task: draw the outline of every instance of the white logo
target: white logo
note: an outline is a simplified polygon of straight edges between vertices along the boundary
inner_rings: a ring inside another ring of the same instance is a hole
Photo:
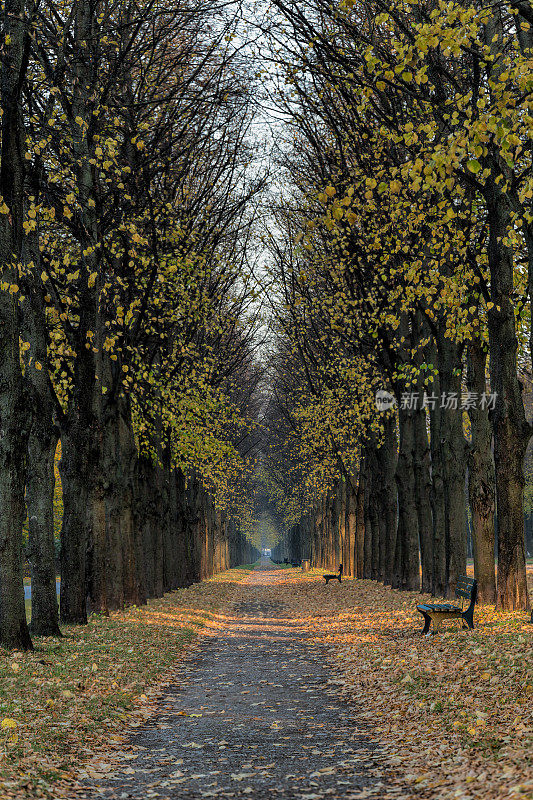
[[[396,401],[394,396],[390,393],[384,390],[378,390],[375,397],[376,406],[379,411],[386,411],[390,409],[395,405]]]

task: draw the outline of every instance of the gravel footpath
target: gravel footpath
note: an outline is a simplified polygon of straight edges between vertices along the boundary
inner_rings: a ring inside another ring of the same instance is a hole
[[[279,573],[264,563],[238,587],[236,600],[213,635],[202,636],[198,648],[176,671],[175,682],[166,688],[156,715],[133,734],[121,764],[110,749],[109,758],[117,765],[104,779],[84,782],[88,797],[175,800],[202,797],[313,800],[321,798],[356,798],[380,791],[372,772],[374,749],[364,731],[353,720],[349,704],[338,698],[333,685],[328,685],[328,670],[322,647],[307,640],[296,619],[284,615],[282,606],[266,602],[261,593]]]

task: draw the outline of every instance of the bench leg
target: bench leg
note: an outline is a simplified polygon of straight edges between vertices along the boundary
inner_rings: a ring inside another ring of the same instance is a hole
[[[324,575],[326,584],[327,586],[329,582],[329,578],[325,576]]]
[[[473,617],[474,615],[474,610],[472,607],[472,610],[468,610],[462,613],[462,620],[465,621],[470,629],[474,629]]]
[[[431,623],[431,617],[426,613],[422,611],[418,612],[423,615],[425,622],[424,627],[422,633],[423,635],[427,635],[429,632],[430,627]]]
[[[433,622],[433,633],[436,634],[440,632],[440,629],[442,621],[441,619],[434,619]]]

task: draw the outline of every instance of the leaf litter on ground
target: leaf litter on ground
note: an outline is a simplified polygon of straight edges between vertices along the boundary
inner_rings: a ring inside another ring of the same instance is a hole
[[[299,570],[285,569],[266,591],[303,632],[302,643],[320,644],[330,670],[328,693],[349,700],[354,719],[380,748],[364,764],[379,778],[379,799],[464,800],[533,799],[533,629],[523,612],[502,613],[490,607],[476,607],[476,629],[469,633],[451,622],[444,632],[431,638],[421,637],[421,619],[414,606],[428,597],[412,592],[397,592],[372,581],[348,579],[326,587],[318,570],[303,575]],[[146,606],[91,619],[90,626],[68,628],[63,640],[40,639],[34,654],[3,653],[0,675],[0,735],[2,739],[0,786],[3,797],[74,797],[77,790],[72,777],[112,778],[125,783],[134,772],[139,749],[131,741],[136,729],[153,716],[169,676],[204,625],[217,625],[217,610],[228,599],[247,570],[233,570],[213,579],[166,596]],[[376,792],[367,786],[356,797],[371,797]]]
[[[75,790],[72,780],[86,770],[87,775],[106,775],[111,769],[104,754],[111,747],[126,760],[136,759],[135,754],[120,750],[133,730],[153,715],[159,695],[176,664],[194,646],[197,634],[203,627],[216,624],[218,610],[231,596],[236,586],[250,571],[244,566],[218,574],[213,578],[149,601],[147,605],[101,615],[92,615],[87,626],[65,626],[62,639],[36,638],[33,653],[0,651],[0,797],[7,798],[72,797]],[[121,769],[126,775],[134,769],[127,765]]]
[[[326,586],[318,569],[303,575],[299,570],[287,570],[280,574],[278,584],[271,588],[272,599],[281,602],[311,636],[311,641],[322,643],[331,671],[329,681],[332,690],[352,702],[354,724],[360,723],[379,746],[379,764],[373,767],[384,772],[387,789],[379,788],[379,798],[421,798],[428,800],[493,800],[505,798],[533,799],[533,626],[524,612],[498,612],[488,606],[476,606],[474,631],[459,629],[457,621],[449,622],[439,635],[428,637],[421,636],[422,619],[415,606],[432,598],[415,592],[399,592],[374,581],[349,579]],[[528,570],[529,588],[533,590],[533,574]],[[372,795],[372,789],[365,788],[360,797]]]

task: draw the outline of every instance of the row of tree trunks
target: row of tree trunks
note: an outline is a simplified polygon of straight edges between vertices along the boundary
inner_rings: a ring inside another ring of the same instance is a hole
[[[214,574],[242,563],[253,563],[260,554],[222,511],[217,511],[213,501],[197,477],[186,478],[180,470],[171,469],[168,464],[157,465],[147,458],[137,458],[132,432],[125,417],[121,416],[115,430],[114,451],[109,455],[103,518],[88,520],[87,528],[90,532],[87,549],[85,591],[88,611],[106,612],[133,604],[141,604],[151,597],[161,597],[164,593],[210,577]]]
[[[379,448],[366,447],[358,474],[347,478],[344,474],[323,497],[315,509],[302,517],[272,550],[272,558],[278,561],[294,561],[309,560],[313,567],[336,571],[342,563],[344,576],[372,578],[392,582],[390,561],[395,549],[397,505],[395,480],[396,458],[396,435],[394,419],[387,422],[385,439]]]
[[[138,456],[131,420],[131,410],[125,397],[108,403],[101,417],[99,441],[91,440],[91,430],[82,433],[80,426],[73,437],[62,433],[60,470],[64,503],[61,557],[61,621],[68,623],[85,623],[89,612],[106,613],[132,604],[139,605],[151,597],[160,597],[166,592],[209,577],[232,566],[256,561],[260,554],[224,513],[216,509],[212,499],[196,476],[185,477],[181,470],[171,468],[165,448],[159,447],[160,463]],[[32,569],[32,630],[39,635],[59,635],[53,530],[54,460],[59,434],[58,428],[45,422],[44,414],[31,430],[29,442],[31,465],[28,474],[26,498],[29,521],[29,539],[28,554]],[[103,478],[94,479],[92,468]]]
[[[289,560],[309,558],[313,567],[335,570],[342,562],[345,575],[377,580],[398,589],[423,591],[438,596],[453,595],[458,576],[466,572],[467,543],[466,514],[468,495],[472,521],[474,571],[478,582],[480,603],[493,604],[497,601],[495,558],[495,497],[491,426],[487,407],[477,403],[468,408],[471,427],[471,443],[466,442],[462,428],[462,415],[456,408],[442,408],[438,401],[425,408],[411,408],[401,404],[398,396],[399,411],[384,418],[383,435],[378,445],[368,444],[363,450],[360,469],[356,479],[346,481],[344,476],[322,497],[316,508],[293,526],[275,550]],[[454,344],[441,343],[440,371],[435,383],[460,397],[459,370],[461,355]],[[467,381],[469,391],[480,397],[486,393],[486,351],[482,342],[475,339],[469,343]],[[522,528],[521,541],[533,551],[533,524],[526,515]]]

